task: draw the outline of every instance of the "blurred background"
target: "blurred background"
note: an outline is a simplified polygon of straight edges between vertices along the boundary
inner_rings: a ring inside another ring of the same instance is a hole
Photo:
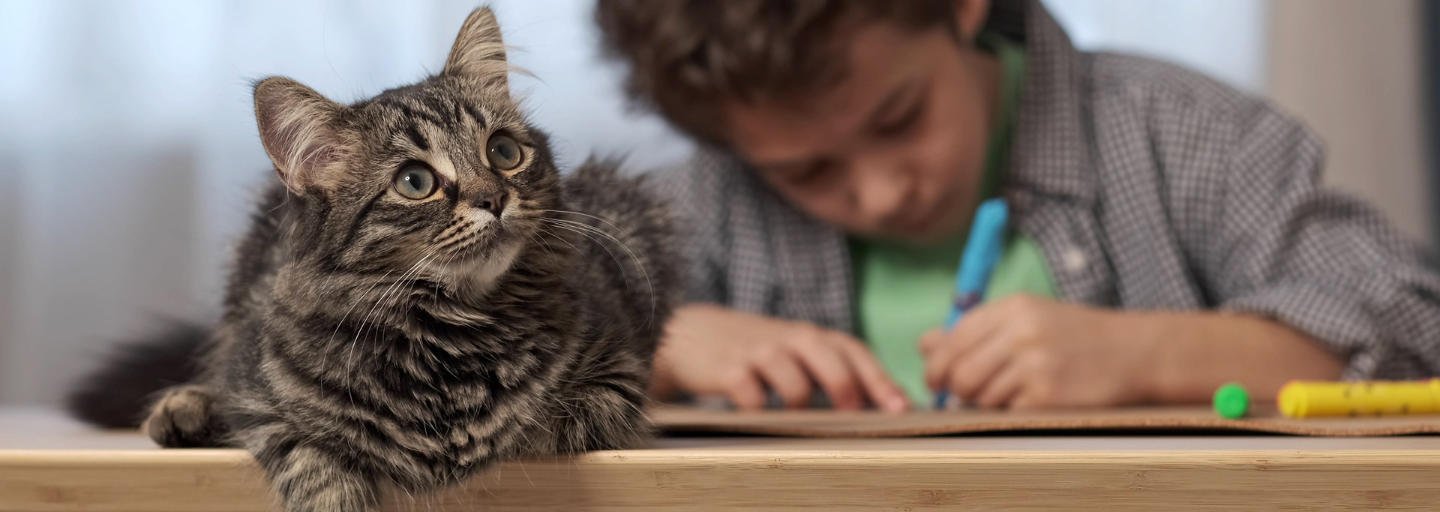
[[[0,404],[53,404],[112,341],[145,332],[159,317],[206,318],[215,313],[232,237],[245,225],[250,195],[271,170],[254,132],[249,91],[251,81],[269,75],[289,75],[342,102],[411,82],[440,69],[454,34],[476,0],[381,1],[375,0],[0,0],[0,329]],[[1175,61],[1277,102],[1319,131],[1330,144],[1326,181],[1377,203],[1407,233],[1430,246],[1439,238],[1431,187],[1440,182],[1429,154],[1434,94],[1427,63],[1438,51],[1431,5],[1419,0],[1049,0],[1045,2],[1081,48],[1135,52]],[[655,118],[629,111],[619,92],[620,70],[598,59],[588,0],[493,0],[515,63],[537,75],[511,79],[537,124],[553,133],[562,168],[578,163],[593,151],[626,157],[638,169],[658,166],[684,159],[692,147]]]

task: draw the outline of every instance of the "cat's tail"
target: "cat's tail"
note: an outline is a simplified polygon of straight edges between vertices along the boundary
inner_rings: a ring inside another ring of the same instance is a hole
[[[81,420],[105,428],[137,428],[143,420],[148,408],[159,392],[169,387],[193,381],[198,375],[200,353],[211,333],[209,328],[187,323],[171,323],[151,336],[135,339],[122,344],[108,356],[98,368],[80,380],[67,396],[67,408],[72,415]]]

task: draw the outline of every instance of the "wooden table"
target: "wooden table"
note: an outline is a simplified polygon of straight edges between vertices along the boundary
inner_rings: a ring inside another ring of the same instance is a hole
[[[647,449],[592,453],[578,458],[509,463],[434,497],[390,497],[386,510],[410,511],[755,510],[1164,510],[1440,510],[1440,437],[1322,438],[1271,436],[1044,436],[1028,435],[885,439],[813,439],[698,437],[660,439]],[[247,453],[233,450],[158,450],[139,434],[95,432],[44,409],[0,409],[0,511],[259,511],[274,507],[261,472]]]

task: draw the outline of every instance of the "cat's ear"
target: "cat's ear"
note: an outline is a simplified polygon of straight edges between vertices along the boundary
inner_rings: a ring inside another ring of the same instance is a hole
[[[506,53],[499,25],[492,11],[488,8],[482,7],[472,11],[463,24],[447,59],[443,73],[445,75],[467,77],[479,80],[486,84],[507,88],[509,67],[506,58]]]
[[[336,126],[338,118],[347,107],[331,101],[315,91],[295,81],[281,77],[272,77],[257,83],[254,90],[255,111],[261,140],[281,179],[289,190],[300,196],[313,189],[330,190],[335,186],[334,177],[338,174],[331,169],[340,160],[342,141]]]

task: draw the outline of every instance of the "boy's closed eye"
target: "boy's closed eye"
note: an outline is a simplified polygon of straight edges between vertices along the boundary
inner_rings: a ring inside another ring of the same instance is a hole
[[[882,139],[892,139],[901,137],[911,132],[913,127],[918,125],[926,110],[925,94],[915,88],[909,88],[910,94],[901,93],[894,97],[903,99],[899,101],[886,102],[898,106],[881,110],[889,110],[874,120],[871,129],[876,136]],[[789,162],[767,165],[772,172],[786,182],[801,185],[814,181],[832,171],[836,166],[832,160],[823,158],[813,160]]]
[[[925,95],[917,91],[900,104],[900,108],[896,108],[885,116],[878,118],[873,127],[874,134],[883,139],[896,138],[909,133],[913,127],[917,125],[926,110]]]
[[[836,166],[833,160],[826,158],[768,164],[762,165],[773,176],[784,182],[796,185],[802,185],[815,181],[819,178],[831,172]]]

